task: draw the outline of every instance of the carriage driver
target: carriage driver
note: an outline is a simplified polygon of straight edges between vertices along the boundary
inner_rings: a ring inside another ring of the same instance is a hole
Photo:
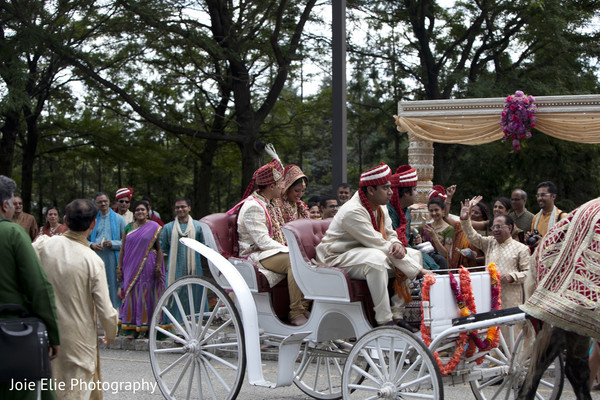
[[[321,242],[317,247],[315,259],[318,264],[344,268],[352,279],[366,280],[374,303],[375,319],[379,325],[399,325],[412,331],[411,327],[403,320],[403,307],[412,300],[406,281],[422,275],[426,272],[422,266],[422,260],[420,251],[404,247],[394,231],[386,206],[392,196],[391,181],[391,170],[386,164],[382,164],[360,174],[359,190],[339,209]],[[396,277],[391,307],[387,289],[390,275]]]

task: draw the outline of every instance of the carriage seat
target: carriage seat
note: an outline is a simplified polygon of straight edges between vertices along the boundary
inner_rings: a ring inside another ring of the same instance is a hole
[[[294,277],[306,299],[342,302],[367,301],[372,303],[366,281],[350,279],[346,271],[340,268],[328,266],[317,266],[311,262],[316,254],[316,248],[327,230],[332,219],[319,220],[307,219],[299,219],[285,224],[282,229],[288,245]]]
[[[240,258],[234,250],[233,245],[234,232],[237,228],[236,223],[236,215],[231,215],[224,213],[218,213],[204,216],[200,221],[206,245],[218,252],[234,265],[244,278],[249,287],[252,292],[270,292],[271,288],[267,279],[259,270],[258,266],[251,261],[246,259]],[[217,268],[209,262],[209,267],[213,276],[222,287],[226,288],[230,288],[229,284],[221,275]],[[287,284],[285,279],[276,286]]]

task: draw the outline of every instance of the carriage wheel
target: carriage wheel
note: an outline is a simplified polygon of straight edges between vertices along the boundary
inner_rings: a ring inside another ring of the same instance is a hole
[[[527,329],[522,329],[515,340],[514,329],[522,325],[516,325],[505,327],[509,334],[508,339],[502,335],[498,348],[490,352],[485,358],[482,367],[507,367],[508,375],[500,375],[490,378],[482,379],[470,382],[471,388],[477,400],[500,399],[514,399],[525,378],[531,361],[529,352],[533,344],[533,340],[528,341],[525,334],[527,330],[533,332],[530,322],[526,320]],[[564,379],[562,356],[558,356],[542,376],[536,395],[536,399],[554,400],[560,398],[563,389]]]
[[[443,399],[443,388],[441,375],[438,367],[432,355],[420,339],[407,330],[397,327],[379,327],[362,336],[355,345],[349,355],[345,366],[342,380],[343,394],[344,399],[369,399],[374,398],[393,399],[404,398],[403,393],[408,397],[413,398]],[[368,370],[361,365],[369,365]]]
[[[238,313],[230,297],[214,281],[199,277],[188,277],[178,280],[168,287],[159,300],[151,322],[149,342],[151,367],[160,389],[166,399],[201,399],[212,398],[235,399],[243,382],[246,363],[243,327]],[[166,336],[168,340],[160,341],[161,336]]]
[[[352,344],[342,340],[331,340],[323,342],[306,342],[301,349],[301,361],[296,365],[294,383],[305,393],[313,398],[327,400],[338,399],[342,397],[342,377],[343,369],[349,353],[352,348]]]

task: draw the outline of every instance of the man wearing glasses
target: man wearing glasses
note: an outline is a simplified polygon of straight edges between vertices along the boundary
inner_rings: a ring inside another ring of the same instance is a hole
[[[126,223],[124,218],[120,215],[114,212],[109,206],[109,198],[104,192],[98,192],[94,197],[94,202],[99,211],[96,217],[96,223],[95,227],[88,238],[88,243],[91,249],[95,251],[104,263],[109,289],[109,294],[114,308],[119,309],[121,304],[121,299],[118,295],[119,284],[116,277],[116,269],[122,242],[121,241]]]
[[[483,237],[473,229],[470,219],[471,209],[478,202],[467,199],[462,204],[460,216],[461,227],[470,243],[484,252],[486,265],[492,262],[495,263],[500,275],[500,280],[502,285],[501,298],[503,308],[515,307],[524,303],[524,292],[523,285],[529,273],[530,250],[527,246],[511,238],[514,227],[514,223],[511,217],[507,215],[499,215],[494,218],[491,228],[493,236]]]
[[[526,239],[527,243],[533,247],[537,246],[541,237],[545,236],[548,231],[553,227],[555,223],[567,216],[567,213],[562,211],[555,206],[555,202],[557,194],[557,187],[553,182],[549,181],[541,182],[537,187],[536,198],[541,210],[534,217],[531,226],[531,231],[527,234]]]
[[[199,221],[193,219],[190,214],[192,210],[190,198],[184,197],[179,197],[175,199],[174,207],[175,219],[164,226],[161,233],[160,244],[162,252],[168,257],[167,264],[167,285],[173,284],[176,280],[185,276],[194,275],[200,276],[203,275],[201,259],[200,254],[190,249],[186,246],[179,242],[179,238],[186,237],[204,243],[204,239]]]
[[[321,211],[322,219],[333,218],[338,211],[339,205],[337,197],[332,195],[323,195],[320,200],[320,207]]]
[[[133,222],[134,217],[133,212],[130,211],[130,203],[134,192],[131,187],[124,187],[119,189],[118,189],[116,193],[115,198],[118,203],[118,212],[125,220],[127,224]]]

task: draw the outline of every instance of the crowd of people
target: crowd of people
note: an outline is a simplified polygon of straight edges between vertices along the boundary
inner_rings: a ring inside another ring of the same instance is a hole
[[[351,278],[366,280],[374,305],[375,319],[378,325],[396,325],[413,330],[404,317],[404,305],[411,300],[408,282],[434,270],[441,274],[450,268],[496,264],[502,285],[501,300],[504,307],[522,306],[545,321],[545,312],[565,315],[571,312],[587,315],[595,313],[595,317],[578,320],[570,319],[569,325],[558,325],[547,337],[560,333],[569,353],[566,366],[567,376],[577,388],[577,398],[588,398],[598,369],[598,343],[589,339],[600,335],[597,309],[584,309],[576,304],[561,305],[554,308],[531,304],[527,299],[544,298],[539,293],[543,287],[533,254],[556,251],[564,235],[551,241],[544,241],[545,237],[554,232],[553,227],[576,230],[567,225],[568,214],[556,207],[557,188],[550,180],[538,183],[535,194],[540,211],[534,215],[525,208],[527,193],[521,188],[513,189],[510,198],[500,197],[494,200],[491,213],[479,195],[461,202],[459,216],[449,214],[456,187],[433,186],[426,204],[414,204],[418,179],[415,169],[407,165],[399,166],[394,173],[384,163],[360,174],[358,191],[353,194],[348,184],[340,185],[337,196],[312,197],[305,207],[300,199],[308,181],[297,166],[284,166],[276,157],[271,162],[258,169],[241,202],[229,212],[237,214],[240,255],[253,261],[267,274],[272,273],[278,279],[268,279],[272,285],[287,277],[290,300],[289,324],[302,326],[310,316],[310,306],[295,283],[281,226],[294,218],[332,218],[325,235],[316,248],[315,262],[320,265],[334,266],[345,269]],[[538,368],[531,368],[518,398],[533,398],[541,375]],[[561,344],[548,345],[548,340],[536,341],[536,366],[545,365],[550,353],[556,355]],[[598,290],[589,289],[589,282],[576,297],[594,299]],[[588,362],[586,351],[592,341],[595,345],[586,373],[581,372],[582,359]],[[600,232],[600,220],[587,217],[593,234]],[[412,227],[412,211],[421,215],[420,230]],[[394,279],[391,299],[388,293],[389,279]],[[580,207],[590,207],[600,203],[597,199]],[[559,291],[554,296],[559,297],[565,294]],[[287,171],[294,171],[293,176],[287,176]],[[566,254],[570,249],[560,247]],[[577,367],[578,375],[572,373]]]
[[[408,165],[399,166],[394,172],[384,163],[361,173],[356,193],[348,183],[340,184],[336,193],[312,197],[305,203],[303,198],[310,179],[294,164],[284,166],[276,156],[256,171],[240,202],[227,213],[236,215],[235,243],[239,256],[253,261],[265,275],[271,287],[286,278],[290,298],[289,325],[304,325],[310,317],[310,302],[305,299],[293,276],[288,249],[281,227],[288,222],[302,218],[331,219],[328,229],[316,249],[315,263],[344,268],[352,279],[366,280],[373,300],[375,319],[378,325],[397,325],[414,331],[405,319],[404,306],[412,300],[408,287],[412,280],[434,271],[440,273],[463,266],[475,267],[494,263],[498,268],[502,285],[502,303],[505,308],[523,305],[541,283],[532,256],[545,237],[571,215],[556,207],[557,187],[548,180],[537,185],[535,194],[540,210],[536,215],[526,209],[527,192],[516,187],[509,197],[499,197],[493,201],[491,211],[478,195],[460,202],[458,216],[450,213],[457,186],[433,186],[426,204],[416,204],[418,176],[415,169]],[[175,219],[165,225],[146,197],[132,203],[134,192],[129,186],[116,190],[113,206],[107,193],[98,192],[92,200],[77,199],[66,206],[63,224],[57,206],[45,210],[45,223],[39,230],[34,218],[22,211],[22,199],[15,195],[14,181],[1,176],[0,184],[3,218],[11,221],[11,240],[19,241],[20,250],[27,254],[33,284],[44,289],[43,306],[38,297],[32,302],[34,313],[47,318],[59,380],[75,375],[89,380],[98,374],[97,349],[93,339],[97,315],[104,329],[107,341],[113,340],[117,334],[134,338],[146,338],[156,303],[167,286],[183,276],[203,274],[201,256],[178,242],[182,236],[204,242],[199,222],[191,217],[191,201],[183,196],[174,201]],[[592,386],[600,361],[596,341],[590,362]],[[393,282],[393,296],[387,294],[390,278]],[[77,330],[85,331],[85,335],[72,335]],[[23,237],[34,245],[26,247]],[[0,224],[0,232],[6,228],[8,224]],[[64,351],[57,351],[62,340]],[[413,224],[413,216],[418,216],[418,223]],[[24,230],[14,230],[17,223]],[[21,261],[13,260],[16,269]]]
[[[52,379],[56,384],[41,391],[42,398],[76,399],[103,398],[98,385],[70,385],[73,379],[83,382],[101,381],[97,327],[98,321],[104,332],[103,343],[112,342],[118,336],[146,338],[156,303],[168,284],[186,275],[202,275],[202,263],[199,255],[179,243],[179,237],[191,237],[203,242],[202,232],[198,222],[191,217],[191,201],[184,197],[176,198],[174,206],[176,218],[165,226],[150,205],[149,199],[142,199],[132,204],[133,188],[121,188],[116,192],[114,209],[110,205],[109,195],[100,191],[92,199],[75,199],[66,206],[62,218],[58,206],[45,209],[45,223],[39,230],[34,217],[23,212],[22,199],[15,195],[17,189],[14,180],[0,175],[0,242],[0,255],[3,259],[3,279],[0,289],[0,304],[20,304],[25,306],[30,314],[41,318],[47,326],[52,364]],[[0,383],[0,399],[36,399],[36,390],[12,390],[9,383]],[[168,320],[162,327],[171,328]],[[68,388],[54,391],[52,387]]]

